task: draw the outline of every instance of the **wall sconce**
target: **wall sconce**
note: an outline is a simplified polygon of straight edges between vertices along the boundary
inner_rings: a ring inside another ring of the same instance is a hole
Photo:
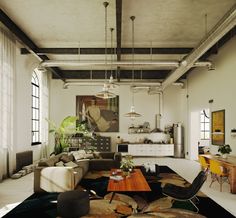
[[[232,129],[231,130],[231,135],[232,137],[236,137],[236,129],[234,128]]]

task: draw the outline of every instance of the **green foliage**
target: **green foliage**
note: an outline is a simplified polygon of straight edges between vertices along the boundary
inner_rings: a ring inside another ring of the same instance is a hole
[[[134,164],[133,159],[131,155],[127,155],[122,159],[120,167],[123,171],[132,171],[133,167],[134,169]]]
[[[79,134],[83,136],[90,137],[91,139],[92,135],[86,123],[82,122],[79,121],[79,117],[75,116],[66,116],[62,121],[58,127],[53,121],[46,119],[48,122],[50,127],[49,128],[49,133],[53,133],[55,138],[55,142],[54,151],[55,154],[61,153],[64,149],[70,145],[70,140],[74,135]]]
[[[218,153],[219,152],[222,154],[229,154],[232,150],[229,144],[225,144],[227,145],[220,145],[218,149]]]

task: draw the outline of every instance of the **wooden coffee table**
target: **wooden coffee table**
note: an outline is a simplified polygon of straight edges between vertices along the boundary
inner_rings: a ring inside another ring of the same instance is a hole
[[[124,178],[123,180],[118,181],[112,180],[114,179],[109,179],[109,182],[107,190],[109,192],[113,192],[110,201],[111,204],[113,198],[115,194],[115,192],[138,192],[138,191],[142,192],[146,192],[151,191],[151,190],[147,182],[140,169],[134,169],[134,172],[131,173],[129,177]],[[111,176],[112,174],[112,172],[116,171],[116,169],[112,169],[111,172]]]

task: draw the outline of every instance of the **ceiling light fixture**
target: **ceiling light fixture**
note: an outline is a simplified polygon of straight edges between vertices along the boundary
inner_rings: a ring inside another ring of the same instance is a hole
[[[131,88],[132,94],[132,104],[130,110],[131,111],[125,114],[126,117],[130,117],[132,120],[136,118],[136,117],[140,117],[142,115],[140,114],[136,112],[135,113],[134,100],[134,92],[133,88],[134,74],[134,24],[135,16],[131,16],[130,18],[132,22],[132,60],[133,64],[132,69],[132,84]]]
[[[96,97],[104,99],[114,98],[117,96],[114,93],[110,92],[109,91],[109,84],[105,81],[105,83],[103,85],[103,90],[95,95]],[[108,2],[103,2],[103,3],[105,10],[105,79],[106,81],[107,79],[107,8],[109,4]]]

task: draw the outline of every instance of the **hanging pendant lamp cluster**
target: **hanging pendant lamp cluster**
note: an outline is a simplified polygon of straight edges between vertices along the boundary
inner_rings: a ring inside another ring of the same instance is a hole
[[[134,92],[133,88],[134,76],[134,24],[135,16],[131,16],[130,18],[132,22],[132,83],[131,87],[132,95],[132,106],[131,104],[130,112],[126,113],[125,116],[130,118],[132,119],[136,119],[134,118],[139,117],[142,115],[140,114],[136,112],[135,113],[134,100]]]
[[[115,98],[116,96],[117,95],[109,91],[109,86],[110,88],[109,82],[105,81],[104,85],[103,86],[103,90],[95,95],[96,97],[104,99]],[[109,4],[108,2],[104,2],[103,4],[105,9],[105,67],[106,65],[105,72],[105,80],[107,80],[107,8]]]

